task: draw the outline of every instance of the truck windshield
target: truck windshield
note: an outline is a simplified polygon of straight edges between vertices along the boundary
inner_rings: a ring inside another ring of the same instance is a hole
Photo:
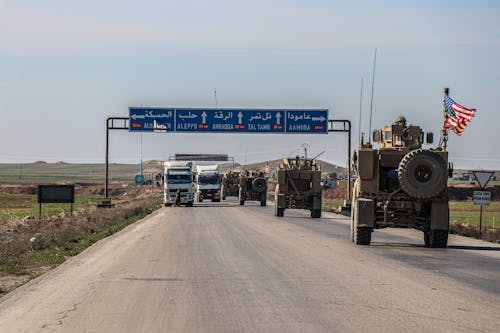
[[[183,175],[184,174],[180,174],[174,175],[170,174],[168,175],[167,176],[167,183],[170,184],[191,183],[191,175],[187,174]]]
[[[198,183],[201,185],[218,185],[219,183],[219,177],[217,176],[199,176],[198,179]]]

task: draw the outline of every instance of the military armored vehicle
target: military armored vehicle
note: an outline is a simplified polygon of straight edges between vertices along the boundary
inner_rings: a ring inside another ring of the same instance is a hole
[[[284,158],[278,170],[278,183],[275,190],[275,215],[283,218],[285,209],[300,209],[311,210],[311,218],[320,218],[322,201],[321,171],[319,166],[314,159],[300,158],[298,156],[294,158]]]
[[[222,179],[221,192],[222,200],[226,200],[226,197],[231,196],[238,197],[239,195],[239,190],[240,172],[236,171],[230,171],[225,173]]]
[[[354,160],[357,176],[353,189],[353,196],[351,218],[351,238],[354,243],[360,245],[369,245],[371,241],[371,235],[374,229],[388,228],[414,228],[423,232],[425,246],[435,248],[443,248],[447,246],[449,223],[449,211],[447,189],[447,179],[452,172],[451,164],[448,164],[448,153],[441,148],[433,149],[423,149],[424,133],[419,126],[407,126],[404,118],[400,117],[396,122],[379,130],[373,132],[373,142],[379,145],[377,150],[369,144],[364,144],[355,154]],[[426,143],[433,143],[432,133],[426,133]]]
[[[262,172],[247,172],[246,174],[241,176],[239,180],[239,204],[244,205],[246,201],[259,201],[261,206],[266,206],[267,200],[267,180]]]

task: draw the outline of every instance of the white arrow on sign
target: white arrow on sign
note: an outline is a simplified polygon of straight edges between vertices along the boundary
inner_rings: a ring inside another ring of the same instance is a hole
[[[243,115],[241,111],[237,114],[238,122],[238,124],[242,124],[243,122]]]
[[[494,174],[494,171],[472,171],[475,178],[480,187],[481,188],[485,188],[488,183]]]
[[[320,117],[312,117],[312,121],[318,121],[322,122],[326,120],[326,118],[322,116]]]
[[[203,111],[202,115],[201,113],[202,119],[202,123],[205,124],[206,124],[206,119],[207,115],[205,111]]]
[[[282,116],[281,115],[278,111],[276,114],[276,125],[280,125],[280,120]]]

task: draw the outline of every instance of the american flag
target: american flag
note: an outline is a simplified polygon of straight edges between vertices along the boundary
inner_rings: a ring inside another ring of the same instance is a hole
[[[468,123],[473,119],[476,109],[467,108],[457,103],[447,95],[444,99],[445,113],[445,118],[443,126],[443,129],[449,130],[452,129],[454,133],[460,136],[463,132]]]

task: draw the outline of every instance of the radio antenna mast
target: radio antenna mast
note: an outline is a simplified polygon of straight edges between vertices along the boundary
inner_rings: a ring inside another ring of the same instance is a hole
[[[359,146],[361,149],[362,144],[361,129],[361,125],[362,107],[363,89],[363,77],[361,78],[360,97],[360,105],[359,109],[358,126],[358,134]]]
[[[371,96],[370,110],[369,125],[369,142],[371,145],[371,141],[372,121],[373,106],[374,88],[375,72],[376,66],[377,48],[375,48],[374,60],[373,65],[372,83]]]

